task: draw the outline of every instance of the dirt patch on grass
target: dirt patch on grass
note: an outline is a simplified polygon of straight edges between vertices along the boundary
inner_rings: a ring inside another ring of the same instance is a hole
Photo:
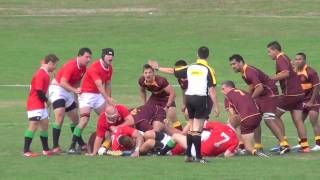
[[[26,104],[26,102],[21,100],[0,100],[0,109],[6,108],[10,108],[19,106],[19,107],[23,106],[23,108]]]

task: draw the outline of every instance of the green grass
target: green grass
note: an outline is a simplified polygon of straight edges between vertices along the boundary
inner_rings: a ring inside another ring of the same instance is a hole
[[[170,1],[132,0],[109,1],[59,0],[50,1],[34,0],[0,0],[0,57],[1,61],[0,72],[0,84],[28,84],[34,71],[38,68],[40,59],[47,53],[56,53],[61,59],[60,65],[69,58],[74,57],[80,47],[87,46],[94,50],[93,59],[99,58],[101,48],[110,47],[115,49],[116,57],[114,62],[113,97],[120,103],[133,107],[140,104],[137,81],[143,64],[149,59],[158,59],[163,66],[170,66],[178,59],[183,58],[190,62],[194,62],[197,48],[202,45],[208,46],[211,51],[210,62],[215,68],[219,82],[229,79],[234,80],[240,87],[245,88],[239,75],[233,73],[228,64],[228,57],[234,53],[241,53],[247,62],[262,69],[270,75],[274,73],[274,62],[268,59],[265,46],[269,41],[279,40],[285,51],[292,59],[299,50],[307,54],[309,63],[316,69],[320,68],[318,61],[320,54],[318,46],[320,22],[319,10],[320,6],[319,0],[286,0],[276,1],[272,0],[214,1],[205,0],[201,1],[174,0]],[[193,164],[183,164],[183,157],[143,157],[138,159],[126,158],[71,156],[57,156],[48,159],[44,157],[29,159],[21,157],[23,133],[27,125],[25,102],[28,91],[28,87],[0,87],[0,167],[1,179],[148,179],[288,179],[318,179],[317,168],[320,157],[319,152],[304,155],[293,153],[283,157],[275,156],[269,159],[261,159],[252,157],[218,158],[211,158],[211,163],[207,165]],[[287,134],[292,145],[296,143],[296,132],[289,116],[285,116]],[[68,148],[71,135],[66,118],[61,139],[62,148]],[[263,125],[263,141],[267,149],[277,143],[267,128]],[[94,115],[84,135],[88,138],[88,133],[94,131],[96,120]],[[41,151],[39,139],[35,138],[32,147],[35,151]],[[306,124],[311,144],[313,145],[312,130],[307,120]],[[178,95],[177,102],[180,106],[180,88],[175,88]],[[173,77],[166,76],[172,84],[178,84]],[[225,122],[226,114],[222,113],[220,120]],[[87,12],[86,9],[101,10]],[[222,95],[218,94],[221,103]],[[125,8],[132,8],[127,12]]]

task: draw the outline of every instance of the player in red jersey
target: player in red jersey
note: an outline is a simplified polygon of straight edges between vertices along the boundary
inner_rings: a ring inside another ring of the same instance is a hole
[[[126,107],[122,105],[117,105],[113,106],[111,105],[107,105],[104,112],[100,114],[97,124],[96,132],[96,136],[93,147],[92,155],[95,155],[98,151],[99,148],[102,143],[104,138],[107,131],[110,132],[114,132],[119,128],[125,126],[132,126],[134,125],[134,121],[132,116]]]
[[[53,153],[60,153],[61,149],[59,145],[59,140],[61,129],[64,119],[65,113],[71,121],[71,125],[70,127],[73,134],[75,127],[79,123],[78,111],[75,99],[75,95],[82,93],[79,87],[81,79],[86,71],[86,67],[91,57],[92,51],[88,48],[81,48],[78,53],[78,56],[67,61],[58,71],[55,77],[52,81],[49,87],[49,99],[52,104],[53,109],[55,117],[55,121],[52,126],[53,144]],[[81,137],[82,145],[84,143]]]
[[[173,122],[177,120],[171,117],[176,117],[175,106],[174,98],[175,100],[175,93],[172,87],[169,83],[166,78],[156,75],[153,68],[148,64],[143,65],[143,76],[140,77],[138,82],[140,86],[140,95],[143,101],[144,105],[140,112],[148,111],[148,108],[153,107],[159,107],[159,112],[160,110],[163,116],[158,116],[158,118],[153,120],[152,125],[154,130],[159,131],[159,132],[163,130],[164,126],[163,122],[167,114],[168,118]],[[147,96],[146,92],[147,90],[151,92],[151,95],[147,101]]]
[[[111,104],[111,86],[112,68],[111,64],[114,56],[114,50],[111,48],[102,49],[101,59],[96,60],[91,64],[83,78],[81,86],[81,92],[79,96],[80,121],[76,127],[73,133],[72,142],[69,149],[68,153],[72,154],[76,153],[76,143],[78,142],[80,146],[84,145],[81,140],[81,135],[83,130],[86,126],[89,120],[92,109],[99,115],[105,108],[105,104]]]
[[[201,134],[201,156],[218,156],[223,153],[225,157],[229,157],[234,155],[239,142],[235,131],[233,127],[228,123],[227,125],[217,121],[205,121],[204,126],[204,130]],[[152,131],[145,133],[146,142],[141,146],[141,152],[145,153],[153,149],[158,152],[159,155],[171,154],[172,155],[179,155],[184,153],[187,146],[186,140],[186,136],[180,133],[176,133],[171,137],[166,134]],[[195,155],[195,150],[193,145],[191,152],[194,157]]]
[[[281,127],[282,134],[285,134],[285,128],[283,123],[281,117],[286,111],[290,111],[294,124],[295,125],[300,139],[299,143],[301,146],[300,152],[308,152],[310,151],[305,128],[303,123],[302,116],[304,93],[303,89],[301,87],[299,78],[297,74],[294,70],[289,57],[285,55],[282,51],[281,45],[277,41],[273,41],[267,45],[268,54],[272,60],[276,60],[276,75],[270,78],[275,81],[279,81],[282,92],[279,98],[278,107],[276,115],[280,120],[278,126]]]
[[[260,126],[261,118],[261,114],[256,104],[249,94],[241,90],[237,89],[232,81],[224,81],[221,87],[221,91],[225,97],[224,104],[225,102],[225,109],[228,113],[228,119],[231,121],[240,121],[240,127],[241,139],[243,140],[246,150],[253,155],[262,156],[269,156],[265,154],[256,150],[253,145],[254,139],[254,131]],[[280,154],[287,152],[286,150]]]
[[[319,92],[320,88],[320,84],[318,74],[315,70],[306,63],[306,55],[303,53],[297,53],[295,59],[296,71],[299,77],[301,82],[301,86],[305,93],[303,111],[303,118],[304,122],[308,115],[310,120],[313,130],[315,138],[315,146],[310,150],[315,151],[319,151],[320,149],[320,128],[318,120],[319,116],[320,100]]]
[[[278,91],[274,81],[269,78],[266,74],[259,69],[250,65],[246,64],[242,56],[237,54],[233,54],[229,59],[230,65],[236,73],[241,72],[242,78],[248,86],[250,95],[254,99],[262,114],[262,117],[268,127],[281,143],[280,143],[283,148],[288,148],[288,143],[284,137],[281,130],[278,126],[277,122],[278,120],[275,114],[276,113],[277,105],[278,101],[277,100]],[[262,149],[261,138],[261,130],[260,125],[255,132],[255,149]]]
[[[48,142],[48,113],[46,107],[47,99],[46,95],[50,82],[50,73],[54,71],[59,60],[57,56],[53,54],[50,54],[44,57],[44,62],[41,66],[32,77],[29,95],[28,96],[26,110],[27,108],[27,114],[29,121],[28,129],[25,131],[24,138],[24,157],[34,157],[38,155],[30,150],[30,146],[35,132],[40,125],[41,132],[40,130],[40,137],[43,148],[42,154],[49,156],[53,153],[49,151]]]

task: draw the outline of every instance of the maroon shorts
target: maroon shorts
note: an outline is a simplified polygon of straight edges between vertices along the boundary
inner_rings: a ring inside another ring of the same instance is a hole
[[[256,114],[258,115],[254,115],[245,119],[240,122],[240,128],[241,134],[246,134],[253,133],[255,129],[259,126],[262,118],[260,114]]]
[[[163,122],[166,117],[166,113],[163,107],[147,102],[146,104],[140,107],[139,106],[139,111],[135,114],[133,116],[135,122],[136,128],[141,131],[150,130],[149,124],[150,125],[152,130],[152,122],[154,121],[158,121]],[[137,128],[138,127],[142,128],[141,129]]]
[[[279,109],[287,111],[298,110],[303,110],[303,105],[304,95],[294,96],[290,96],[280,95],[278,101],[278,108],[281,108]]]
[[[261,113],[274,113],[275,115],[277,107],[278,103],[278,98],[277,96],[273,97],[267,96],[262,96],[257,98],[256,97],[255,101],[257,105],[258,106]]]

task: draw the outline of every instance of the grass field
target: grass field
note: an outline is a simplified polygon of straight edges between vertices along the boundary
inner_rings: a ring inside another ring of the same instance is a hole
[[[285,52],[293,58],[296,52],[302,51],[307,54],[309,63],[316,69],[320,68],[319,34],[320,24],[320,0],[314,0],[232,0],[228,1],[218,0],[203,0],[199,1],[183,0],[162,1],[158,0],[100,0],[53,0],[49,1],[35,0],[0,0],[0,116],[0,179],[150,179],[319,179],[318,166],[319,168],[320,153],[300,154],[294,153],[284,156],[274,156],[268,159],[261,159],[253,157],[217,158],[210,158],[211,164],[185,164],[182,157],[143,157],[136,159],[126,158],[73,156],[57,156],[50,158],[43,157],[28,159],[22,157],[23,133],[27,125],[25,103],[28,91],[28,87],[7,87],[1,85],[28,85],[34,71],[38,68],[40,59],[47,53],[56,53],[61,59],[60,65],[69,58],[75,56],[80,47],[87,46],[93,50],[93,59],[100,57],[100,48],[111,47],[115,49],[116,57],[114,61],[113,96],[117,101],[131,107],[140,105],[138,90],[137,79],[141,73],[141,66],[149,59],[158,59],[163,66],[171,66],[178,58],[183,58],[190,62],[194,62],[197,48],[202,45],[208,46],[211,50],[210,64],[215,68],[219,82],[230,79],[234,80],[240,87],[245,88],[239,74],[234,74],[228,64],[228,57],[234,53],[241,53],[248,63],[259,67],[270,75],[274,73],[274,62],[268,59],[265,46],[269,41],[278,40],[283,46]],[[290,144],[296,145],[296,133],[289,116],[285,116],[286,129]],[[61,139],[62,148],[67,148],[71,137],[68,120],[66,118]],[[267,150],[276,143],[267,128],[263,125],[263,142]],[[96,119],[92,118],[89,126],[85,131],[85,137],[94,130]],[[31,148],[38,153],[41,149],[39,139],[35,138]],[[310,124],[307,120],[306,124],[311,145],[314,144]],[[172,84],[177,84],[174,78],[166,76]],[[176,88],[178,96],[177,102],[180,102],[180,90]],[[222,112],[220,120],[225,121],[226,115]],[[222,94],[218,95],[222,103]]]

